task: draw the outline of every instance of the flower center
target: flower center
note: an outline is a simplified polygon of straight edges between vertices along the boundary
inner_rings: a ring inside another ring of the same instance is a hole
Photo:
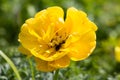
[[[52,38],[50,42],[50,47],[56,49],[54,50],[59,51],[62,46],[65,42],[67,38],[65,33],[65,35],[58,35],[58,33],[56,33],[54,37],[53,36],[53,40]]]
[[[65,42],[64,39],[62,42],[57,45],[55,45],[55,50],[57,51],[61,48],[62,44],[66,43]]]

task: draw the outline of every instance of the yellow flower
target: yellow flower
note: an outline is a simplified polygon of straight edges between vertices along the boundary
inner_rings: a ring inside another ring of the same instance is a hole
[[[116,61],[120,62],[120,46],[116,46],[115,49],[115,57]]]
[[[21,44],[21,46],[19,48],[20,51],[25,54],[30,56],[34,56],[36,60],[37,66],[37,68],[41,71],[46,71],[44,72],[51,71],[61,68],[64,68],[68,66],[69,66],[70,60],[77,61],[82,60],[86,58],[91,54],[94,49],[96,45],[96,36],[95,32],[97,29],[96,25],[88,19],[86,14],[83,12],[76,9],[72,7],[67,10],[67,12],[65,20],[64,19],[64,13],[62,9],[60,7],[54,6],[55,7],[50,7],[41,11],[36,14],[34,18],[29,18],[31,19],[26,20],[26,22],[22,25],[20,34],[19,35],[19,41]]]

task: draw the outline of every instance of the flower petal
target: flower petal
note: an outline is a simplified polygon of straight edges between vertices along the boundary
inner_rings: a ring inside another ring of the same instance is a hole
[[[59,59],[64,56],[69,52],[65,51],[55,51],[55,49],[53,48],[46,50],[44,50],[44,47],[42,48],[31,50],[31,52],[34,56],[46,61],[53,61]],[[62,49],[61,48],[61,50],[62,50]]]
[[[31,29],[27,24],[23,24],[22,29],[21,27],[21,31],[19,35],[19,40],[22,44],[23,47],[29,50],[34,48],[35,47],[39,45],[38,39],[40,39],[40,37],[38,37],[36,33],[32,30]]]
[[[75,61],[82,60],[86,58],[91,54],[94,49],[96,45],[96,41],[94,40],[96,40],[96,36],[94,31],[89,31],[88,33],[81,35],[79,39],[74,41],[74,42],[69,43],[68,49],[69,47],[70,49],[70,53],[68,55],[71,59]]]
[[[45,33],[47,31],[48,27],[55,26],[55,28],[60,27],[62,26],[58,24],[64,23],[63,16],[64,18],[64,13],[62,9],[62,8],[55,6],[54,7],[50,7],[39,12],[35,15],[35,19],[40,22],[37,23],[39,23],[41,27],[45,30]]]
[[[43,24],[43,23],[39,18],[39,20],[35,18],[31,18],[29,19],[28,19],[25,21],[25,25],[26,23],[29,28],[29,30],[30,28],[32,32],[36,33],[36,35],[40,37],[44,36],[45,32],[45,31],[44,27],[47,25]]]
[[[65,56],[57,60],[49,62],[48,64],[53,67],[58,68],[64,68],[69,66],[70,62],[70,58],[67,56]]]
[[[71,31],[72,29],[71,33],[78,32],[81,34],[83,34],[85,32],[90,31],[88,30],[93,29],[95,32],[97,29],[97,28],[95,24],[90,21],[87,17],[87,16],[84,12],[80,11],[79,11],[76,9],[72,7],[68,9],[67,12],[67,16],[66,21],[68,21],[72,22]],[[73,21],[70,21],[71,20]]]
[[[52,67],[48,64],[48,61],[45,61],[38,58],[35,58],[37,64],[35,65],[37,65],[37,69],[41,71],[46,72],[56,70],[56,68]]]
[[[54,18],[56,20],[57,19],[58,21],[59,18],[63,18],[64,14],[63,10],[62,9],[62,8],[55,6],[54,7],[50,7],[37,13],[35,16],[35,18],[41,18],[41,16],[44,17],[46,17],[52,21],[54,21]]]

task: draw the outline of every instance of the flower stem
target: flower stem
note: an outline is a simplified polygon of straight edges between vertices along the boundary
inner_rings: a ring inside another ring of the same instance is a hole
[[[32,80],[35,80],[34,76],[34,72],[32,62],[29,58],[30,67],[32,74]]]
[[[58,76],[59,70],[60,69],[56,70],[54,75],[53,80],[58,80]]]
[[[11,62],[10,58],[8,58],[0,49],[0,54],[9,64],[12,68],[16,75],[18,79],[18,80],[22,80],[20,76],[16,67],[12,61]]]

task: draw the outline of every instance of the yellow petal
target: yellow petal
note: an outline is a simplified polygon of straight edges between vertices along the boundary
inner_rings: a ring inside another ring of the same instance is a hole
[[[57,19],[57,21],[61,18],[63,18],[64,14],[63,10],[62,9],[62,8],[55,6],[54,7],[50,7],[46,9],[47,11],[47,17],[52,21],[56,21]]]
[[[69,43],[68,49],[69,48],[70,49],[70,53],[68,55],[71,59],[75,61],[82,60],[86,58],[91,54],[94,49],[96,45],[96,41],[94,40],[96,40],[96,36],[94,31],[91,31],[87,33],[80,36],[79,40],[75,40],[75,42]]]
[[[30,31],[30,27],[26,24],[23,24],[22,29],[21,27],[21,31],[19,35],[19,41],[22,43],[23,47],[29,50],[34,48],[35,47],[39,45],[38,39],[40,38],[36,37],[36,35],[34,34],[35,33]]]
[[[51,67],[48,63],[48,61],[45,61],[38,58],[35,58],[37,64],[35,65],[37,65],[37,69],[44,72],[47,72],[52,71],[57,69],[53,67]]]
[[[65,29],[62,31],[64,31],[68,34],[70,34],[70,33],[72,30],[73,25],[72,18],[69,17],[67,13],[67,19],[66,17],[64,25]]]
[[[65,56],[57,60],[49,62],[48,64],[53,67],[58,68],[64,68],[69,66],[70,62],[70,58],[67,56]]]
[[[72,29],[71,33],[78,32],[81,34],[83,34],[85,32],[91,30],[89,29],[93,29],[95,32],[97,29],[97,28],[95,24],[90,21],[87,17],[87,16],[84,12],[80,11],[79,11],[76,9],[72,7],[68,9],[67,12],[67,16],[66,20],[69,19],[67,20],[72,20],[71,23],[72,21],[71,31]]]
[[[115,49],[115,58],[119,63],[120,61],[120,47],[118,46],[116,46]]]
[[[28,56],[32,56],[32,55],[29,50],[25,49],[21,44],[18,48],[19,51]]]
[[[59,24],[64,23],[63,16],[64,18],[64,13],[62,9],[62,8],[55,6],[54,7],[50,7],[39,12],[35,15],[35,19],[37,20],[40,25],[40,27],[44,28],[45,32],[47,31],[48,27],[50,27],[54,25],[57,30],[57,26],[58,28],[62,26]]]
[[[42,32],[45,34],[42,36],[45,41],[46,39],[46,42],[49,42],[55,34],[57,30],[60,30],[58,29],[64,26],[62,26],[64,22],[63,17],[64,13],[62,9],[62,8],[55,6],[54,7],[50,7],[39,12],[35,15],[35,19],[37,22],[37,24],[38,22],[40,26],[37,26],[42,29],[38,30],[40,29],[35,29],[40,31],[36,31],[40,33],[38,34],[43,34],[40,32]]]
[[[46,9],[46,12],[47,12],[46,18],[49,20],[49,23],[48,23],[49,24],[47,30],[46,30],[46,35],[44,36],[45,37],[44,39],[46,40],[52,39],[53,36],[54,36],[56,31],[59,30],[61,27],[63,27],[63,23],[64,23],[63,16],[64,15],[64,12],[63,11],[62,8],[56,6],[55,7],[50,7]],[[47,23],[45,22],[45,23]],[[49,23],[50,23],[50,24]]]
[[[54,7],[50,7],[37,13],[35,16],[35,18],[40,18],[41,16],[44,17],[48,17],[55,18],[60,19],[58,18],[63,18],[64,13],[62,9],[62,8],[55,6]]]
[[[31,19],[27,19],[25,22],[25,23],[27,26],[28,28],[29,26],[28,30],[29,28],[29,32],[32,32],[30,33],[34,32],[35,36],[40,37],[44,36],[45,32],[45,29],[43,28],[47,25],[43,24],[43,23],[39,18],[39,20],[35,18],[29,18]]]
[[[59,59],[64,56],[69,52],[65,51],[62,51],[62,49],[59,51],[55,51],[55,49],[54,48],[50,49],[46,50],[48,49],[44,50],[45,47],[41,48],[38,47],[37,49],[31,50],[31,52],[34,56],[46,61],[53,61]]]

